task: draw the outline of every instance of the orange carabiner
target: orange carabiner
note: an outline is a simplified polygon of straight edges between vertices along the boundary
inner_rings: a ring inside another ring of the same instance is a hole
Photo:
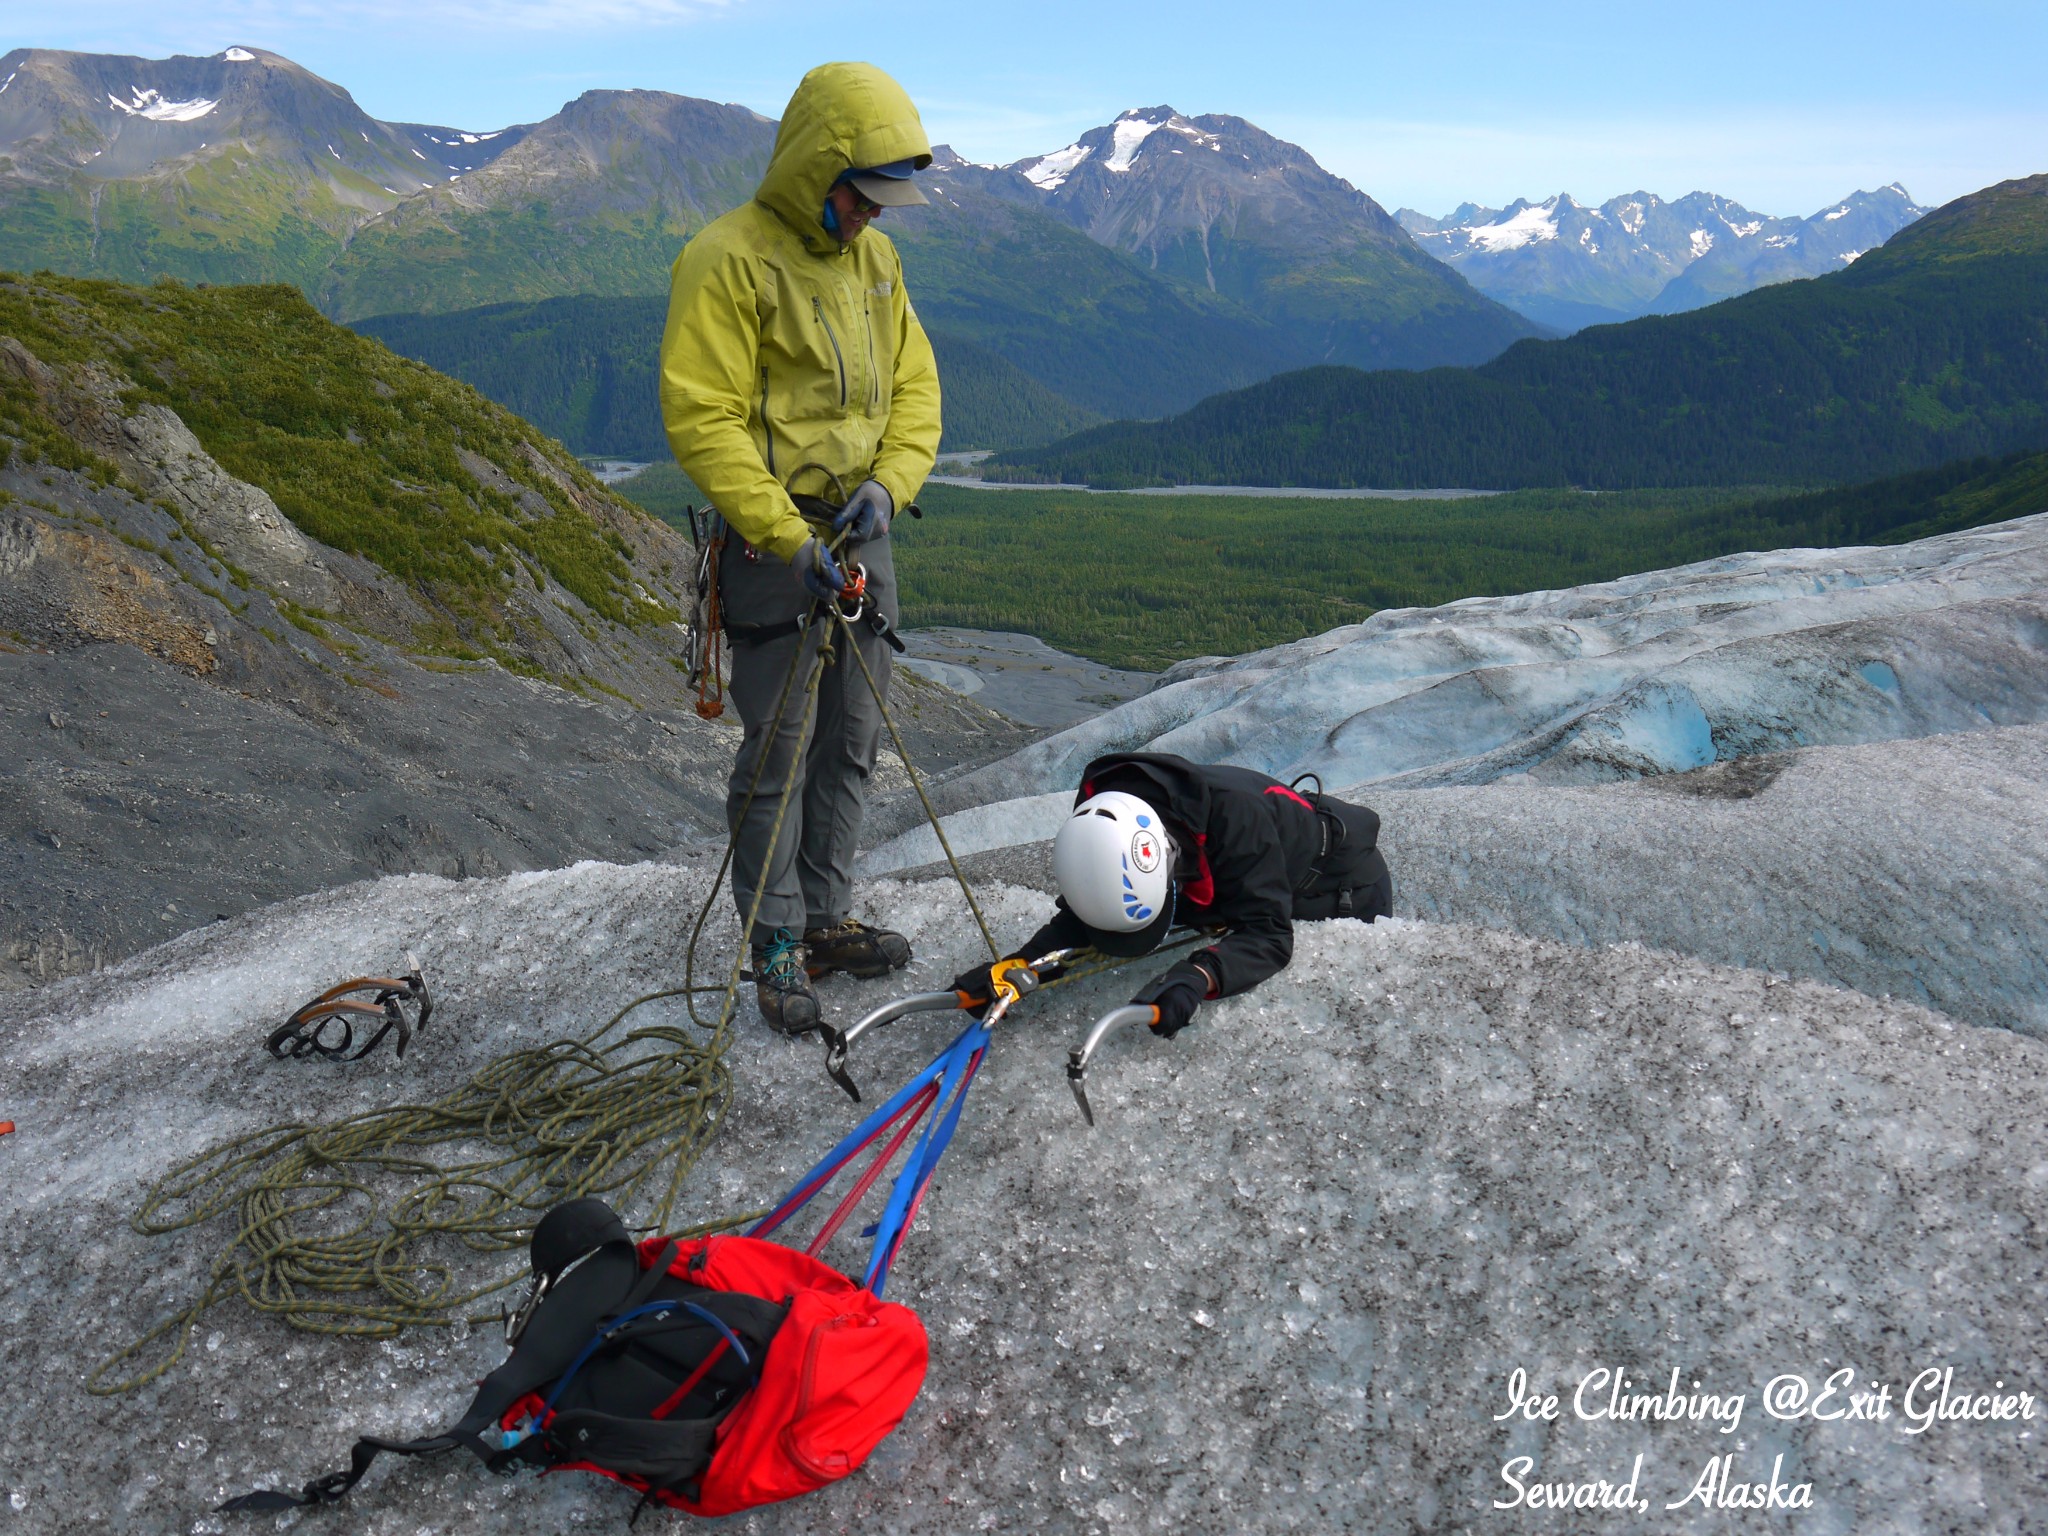
[[[848,569],[845,583],[838,594],[837,603],[841,615],[849,622],[857,621],[864,613],[867,588],[867,576],[863,566],[854,562]]]

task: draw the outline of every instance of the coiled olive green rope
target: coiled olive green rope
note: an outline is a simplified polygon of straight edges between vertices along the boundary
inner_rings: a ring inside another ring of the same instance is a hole
[[[466,1288],[448,1263],[424,1250],[429,1238],[452,1237],[474,1253],[495,1254],[524,1247],[536,1215],[565,1200],[596,1194],[622,1201],[653,1191],[653,1224],[665,1231],[682,1184],[730,1106],[732,1086],[723,1040],[659,1024],[608,1037],[628,1011],[678,990],[638,999],[585,1039],[555,1041],[492,1061],[455,1093],[429,1104],[394,1106],[326,1125],[286,1124],[235,1139],[177,1166],[152,1188],[131,1224],[142,1235],[171,1234],[232,1212],[233,1234],[197,1300],[97,1367],[86,1383],[95,1396],[122,1393],[158,1378],[182,1358],[200,1315],[232,1295],[304,1332],[393,1338],[405,1327],[488,1321],[494,1314],[463,1316],[463,1309],[517,1281],[518,1271]],[[168,1353],[114,1382],[107,1379],[174,1334]],[[754,1218],[745,1213],[698,1225],[690,1233],[719,1230]],[[409,1180],[389,1204],[380,1205],[378,1185]],[[481,1149],[446,1166],[433,1154]],[[334,1213],[317,1231],[306,1220],[317,1212]]]

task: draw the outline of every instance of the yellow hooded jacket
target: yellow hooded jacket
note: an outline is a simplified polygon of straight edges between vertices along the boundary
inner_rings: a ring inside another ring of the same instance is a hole
[[[806,463],[822,464],[838,475],[847,494],[869,477],[886,487],[899,513],[914,498],[933,465],[941,434],[940,393],[934,354],[904,290],[899,256],[893,244],[871,225],[847,245],[826,233],[819,219],[829,190],[844,171],[912,159],[920,169],[930,163],[930,146],[910,98],[890,76],[868,64],[834,62],[806,73],[781,121],[771,160],[753,201],[713,221],[687,244],[673,267],[671,300],[661,352],[660,397],[667,436],[678,464],[746,541],[789,561],[811,532],[788,493],[830,494],[830,482]]]

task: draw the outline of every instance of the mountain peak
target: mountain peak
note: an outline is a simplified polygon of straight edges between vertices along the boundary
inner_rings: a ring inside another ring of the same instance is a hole
[[[1520,198],[1498,211],[1465,204],[1441,221],[1404,210],[1400,221],[1420,248],[1459,269],[1478,289],[1546,324],[1566,329],[1695,307],[1772,282],[1840,269],[1923,213],[1896,183],[1876,193],[1858,191],[1804,220],[1757,214],[1722,195],[1698,189],[1672,201],[1638,189],[1589,208],[1562,192],[1536,204]]]

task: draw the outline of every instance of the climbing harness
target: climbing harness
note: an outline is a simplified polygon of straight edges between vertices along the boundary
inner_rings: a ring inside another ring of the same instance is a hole
[[[423,1030],[433,1010],[420,963],[408,953],[409,972],[401,978],[359,977],[326,990],[298,1009],[266,1039],[267,1050],[277,1059],[298,1059],[313,1055],[334,1062],[363,1060],[389,1034],[396,1030],[395,1055],[402,1060],[415,1031]],[[354,1039],[354,1025],[369,1019],[379,1025],[353,1056],[348,1054]]]

